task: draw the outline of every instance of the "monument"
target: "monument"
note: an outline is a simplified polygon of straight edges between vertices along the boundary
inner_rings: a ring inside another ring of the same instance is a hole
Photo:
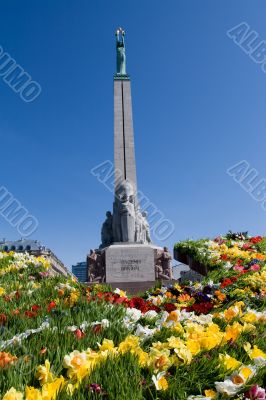
[[[99,250],[92,250],[88,258],[88,274],[92,282],[98,282],[105,281],[123,288],[135,287],[141,290],[154,284],[156,279],[172,279],[172,272],[170,263],[171,257],[167,247],[163,249],[152,244],[146,212],[141,212],[137,196],[137,184],[135,154],[131,92],[131,81],[126,69],[125,31],[120,27],[116,32],[116,72],[114,76],[114,154],[115,182],[113,211],[106,211],[106,219],[102,225],[101,236],[101,244]]]

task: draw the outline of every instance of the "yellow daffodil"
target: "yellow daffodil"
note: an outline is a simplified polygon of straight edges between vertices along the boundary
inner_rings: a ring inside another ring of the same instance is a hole
[[[219,354],[220,365],[223,367],[227,370],[234,370],[238,368],[241,364],[241,363],[234,358],[232,357],[227,354]]]
[[[50,371],[50,362],[47,360],[45,360],[45,364],[37,367],[37,371],[35,376],[39,381],[41,385],[43,385],[48,382],[52,382],[54,378],[53,374]]]
[[[266,353],[259,349],[258,346],[254,345],[254,347],[252,348],[250,343],[246,343],[244,346],[245,351],[247,352],[250,358],[250,359],[254,361],[256,365],[262,365],[260,366],[266,365]]]
[[[243,315],[241,320],[248,323],[253,323],[257,321],[257,317],[255,313],[251,312],[246,313],[245,315]]]
[[[260,350],[255,344],[253,348],[250,352],[249,355],[251,359],[254,359],[258,357],[262,357],[262,358],[266,359],[266,353],[261,350]]]
[[[145,367],[147,365],[149,357],[148,353],[144,351],[139,347],[134,350],[134,353],[138,358],[139,365],[142,367]]]
[[[250,369],[252,368],[246,367],[245,366],[243,367],[239,370],[239,374],[243,377],[245,381],[249,379],[253,374],[254,376],[254,370]]]
[[[201,351],[200,343],[199,342],[195,340],[189,339],[186,343],[186,345],[189,350],[193,356],[197,354]]]
[[[43,400],[41,392],[37,389],[36,388],[27,386],[25,392],[26,400]]]
[[[75,381],[80,381],[87,375],[89,370],[91,366],[88,360],[87,354],[84,352],[80,352],[76,350],[69,354],[71,355],[66,355],[64,358],[63,366],[68,369],[67,374],[69,378],[74,380]]]
[[[180,316],[178,310],[173,310],[175,311],[171,311],[168,316],[167,319],[167,321],[171,321],[176,322],[178,321]]]
[[[79,382],[74,383],[76,384],[71,383],[67,383],[65,387],[67,393],[71,396],[73,395],[75,391],[79,388],[80,384]]]
[[[15,389],[13,386],[4,396],[2,400],[23,400],[23,394]]]
[[[225,330],[225,332],[224,339],[227,341],[231,340],[235,341],[239,336],[243,330],[243,326],[239,323],[238,322],[234,322],[233,325],[228,325]]]
[[[167,390],[168,386],[168,383],[165,377],[165,373],[163,372],[162,372],[152,376],[152,381],[153,381],[157,391],[162,390],[164,391]]]
[[[170,367],[172,363],[170,357],[170,350],[165,349],[161,350],[157,350],[156,348],[151,348],[150,352],[149,353],[148,365],[155,371],[161,371],[166,370]]]
[[[60,378],[56,378],[53,382],[49,383],[46,383],[42,388],[42,399],[45,400],[56,400],[57,395],[62,388],[64,387],[65,383],[65,381],[63,377],[61,376]]]
[[[239,369],[238,373],[233,374],[231,378],[232,382],[237,385],[241,385],[243,384],[252,377],[255,373],[255,368],[250,366],[244,366]]]
[[[217,395],[215,391],[211,389],[207,390],[206,391],[205,389],[204,394],[207,398],[215,399]]]
[[[167,339],[169,348],[172,349],[180,347],[180,345],[183,345],[183,341],[178,337],[174,336],[171,336],[171,337]]]
[[[110,351],[114,349],[114,344],[112,340],[104,339],[102,343],[102,345],[98,344],[99,348],[100,351],[104,351],[106,350]]]
[[[0,287],[0,296],[2,296],[6,293],[4,288],[2,287]]]
[[[119,352],[120,352],[123,354],[131,350],[132,348],[134,351],[134,348],[139,346],[139,338],[133,335],[128,335],[125,340],[119,344],[118,348]]]

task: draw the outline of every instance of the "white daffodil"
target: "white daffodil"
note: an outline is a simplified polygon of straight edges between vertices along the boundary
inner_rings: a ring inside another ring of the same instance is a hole
[[[228,270],[232,268],[233,266],[233,264],[228,261],[228,262],[225,263],[223,267],[224,269]]]
[[[114,293],[118,294],[120,297],[126,297],[126,291],[124,291],[118,288],[117,287],[114,291]]]
[[[143,316],[144,318],[151,319],[155,318],[159,315],[158,314],[155,310],[150,310],[146,312]]]
[[[166,379],[165,378],[165,371],[161,372],[156,375],[153,375],[152,378],[152,380],[156,388],[156,390],[166,390],[168,388],[168,384]]]
[[[77,326],[73,325],[74,326],[70,326],[66,327],[66,330],[71,332],[75,332],[78,328]]]
[[[135,333],[136,336],[140,337],[140,339],[144,341],[155,334],[156,330],[155,328],[151,329],[148,327],[147,326],[143,327],[142,325],[138,324]]]
[[[108,328],[110,325],[110,321],[107,319],[102,319],[101,324],[103,328]]]
[[[169,315],[170,314],[166,311],[165,311],[161,313],[159,318],[156,322],[155,324],[157,327],[161,327],[166,321]]]
[[[129,319],[135,322],[137,322],[142,316],[142,315],[141,311],[135,308],[127,308],[126,311],[126,316],[130,318]]]
[[[223,382],[215,382],[216,391],[219,393],[224,394],[230,397],[234,395],[242,388],[243,384],[235,384],[230,380],[232,379],[227,379]]]

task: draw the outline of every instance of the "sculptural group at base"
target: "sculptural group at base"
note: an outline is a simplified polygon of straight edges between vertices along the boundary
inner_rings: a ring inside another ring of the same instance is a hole
[[[162,251],[159,250],[158,253],[155,268],[155,274],[156,280],[172,280],[173,278],[173,273],[171,263],[172,258],[170,253],[169,252],[167,247],[164,247]]]
[[[149,245],[133,244],[126,244],[120,243],[108,247],[104,249],[91,250],[87,257],[88,278],[88,282],[101,283],[105,282],[109,283],[116,282],[124,282],[128,281],[137,282],[139,281],[172,280],[173,276],[171,264],[172,257],[167,248],[167,247],[162,248],[154,247]]]
[[[137,243],[146,244],[151,243],[150,230],[147,218],[147,212],[141,212],[140,208],[137,203],[136,196],[133,187],[127,178],[121,182],[116,191],[115,199],[113,205],[113,214],[109,211],[106,212],[106,219],[102,225],[101,234],[101,243],[100,248],[104,248],[114,243]]]
[[[106,281],[106,275],[105,256],[105,252],[97,249],[98,250],[90,250],[90,252],[87,256],[87,264],[88,278],[88,282],[96,282],[100,283]]]

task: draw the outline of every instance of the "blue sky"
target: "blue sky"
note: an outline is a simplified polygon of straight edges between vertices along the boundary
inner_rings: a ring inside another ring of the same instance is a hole
[[[0,169],[0,186],[5,186],[39,221],[38,230],[31,236],[50,247],[67,265],[84,260],[89,249],[99,245],[101,225],[106,211],[112,208],[112,194],[90,174],[90,169],[105,160],[113,158],[113,75],[115,71],[115,29],[122,25],[126,31],[127,69],[131,76],[138,180],[139,187],[175,225],[175,233],[163,243],[172,248],[175,241],[191,237],[195,238],[215,235],[230,230],[249,230],[251,234],[266,234],[266,213],[257,202],[226,173],[227,168],[244,159],[257,170],[261,179],[266,178],[265,154],[266,102],[266,75],[252,59],[226,35],[227,30],[244,21],[259,34],[260,40],[266,40],[265,1],[227,0],[221,1],[199,0],[156,0],[112,2],[107,0],[90,1],[50,0],[13,0],[1,4],[0,46],[42,86],[42,93],[34,102],[26,103],[0,78],[0,140],[1,146]],[[0,237],[19,239],[18,233],[0,214]]]

